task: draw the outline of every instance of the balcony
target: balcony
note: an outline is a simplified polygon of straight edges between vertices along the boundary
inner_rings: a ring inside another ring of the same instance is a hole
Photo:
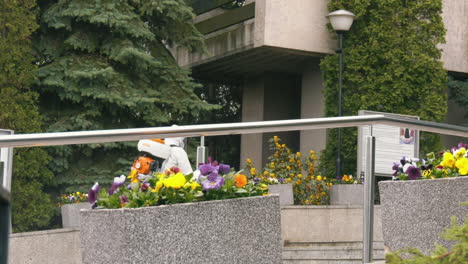
[[[190,53],[185,50],[175,48],[172,52],[181,66],[191,68],[195,77],[209,80],[213,78],[231,80],[239,80],[241,76],[246,77],[255,76],[261,73],[268,72],[301,73],[305,64],[310,63],[317,65],[320,58],[327,54],[334,53],[336,44],[326,27],[327,21],[326,16],[328,12],[326,0],[298,0],[292,1],[270,0],[246,0],[241,8],[225,8],[233,1],[227,0],[196,0],[192,5],[197,15],[195,22],[196,26],[205,36],[208,54]],[[439,46],[443,49],[442,60],[446,69],[453,72],[468,73],[468,36],[467,32],[468,24],[468,3],[463,0],[444,0],[443,12],[442,16],[447,29],[446,43]]]

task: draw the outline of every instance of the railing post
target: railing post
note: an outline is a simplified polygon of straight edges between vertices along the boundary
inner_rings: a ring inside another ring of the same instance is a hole
[[[2,179],[2,185],[5,190],[9,192],[11,192],[11,182],[12,174],[13,152],[13,148],[9,147],[5,147],[7,148],[0,148],[0,162],[3,162],[2,172],[0,175]],[[12,130],[0,129],[0,135],[13,135],[14,131]]]
[[[1,186],[0,187],[0,264],[7,264],[8,262],[9,235],[11,228],[11,219],[10,215],[11,211],[10,202],[10,193]]]
[[[371,263],[373,259],[373,229],[374,207],[374,187],[375,179],[374,175],[375,153],[375,136],[366,136],[366,163],[364,183],[364,196],[363,219],[363,263]]]
[[[205,137],[203,136],[201,136],[200,141],[200,145],[197,149],[196,163],[195,167],[198,168],[198,165],[201,163],[206,163],[206,154],[207,150],[205,146]]]

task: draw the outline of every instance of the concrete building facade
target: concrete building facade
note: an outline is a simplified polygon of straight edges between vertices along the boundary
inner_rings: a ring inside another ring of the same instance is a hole
[[[211,80],[214,76],[219,81],[243,83],[242,121],[255,121],[323,117],[324,113],[323,79],[319,67],[319,62],[322,57],[335,52],[336,44],[333,34],[327,30],[327,0],[246,0],[243,6],[235,9],[227,9],[219,6],[233,1],[223,0],[215,1],[197,1],[199,13],[195,20],[196,25],[205,36],[208,54],[191,53],[181,49],[174,49],[173,54],[181,66],[191,68],[194,76],[201,79]],[[468,76],[468,2],[464,0],[443,0],[443,19],[447,30],[446,43],[440,46],[443,51],[442,59],[445,69],[456,74]],[[326,130],[312,130],[306,131],[279,134],[292,148],[302,151],[314,150],[319,151],[324,148],[326,140]],[[266,159],[266,140],[272,135],[253,134],[241,136],[241,161],[248,157],[257,161]],[[449,109],[447,123],[457,124],[468,123],[463,117],[466,110],[452,105]],[[460,139],[445,139],[448,145]],[[208,2],[217,3],[209,8]]]

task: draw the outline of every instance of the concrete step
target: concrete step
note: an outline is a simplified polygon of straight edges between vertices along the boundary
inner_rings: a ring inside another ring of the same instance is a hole
[[[362,263],[362,242],[293,242],[287,241],[283,248],[283,263],[306,264],[321,264]],[[374,242],[373,247],[373,258],[375,261],[384,260],[384,251],[383,242]]]

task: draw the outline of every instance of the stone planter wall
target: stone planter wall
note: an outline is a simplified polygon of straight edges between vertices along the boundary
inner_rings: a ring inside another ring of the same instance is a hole
[[[79,213],[81,209],[90,209],[91,205],[87,202],[82,202],[84,203],[65,204],[61,206],[62,222],[63,228],[68,228],[79,227],[80,225],[80,213]]]
[[[446,228],[450,226],[450,216],[458,216],[460,224],[467,215],[468,211],[467,206],[461,206],[460,203],[468,201],[468,177],[458,177],[454,178],[449,178],[429,180],[403,181],[383,181],[379,182],[381,201],[383,236],[385,245],[392,251],[409,247],[415,247],[421,250],[427,254],[434,248],[434,243],[437,242],[445,246],[452,246],[446,240],[439,239],[438,235]]]
[[[268,189],[270,194],[277,194],[279,195],[280,205],[294,205],[293,189],[292,185],[293,184],[290,183],[286,184],[282,184],[268,185]]]
[[[362,205],[363,203],[364,189],[363,184],[338,184],[330,186],[330,205]]]
[[[219,263],[281,263],[282,258],[279,197],[275,195],[205,202],[159,206],[130,209],[117,209],[85,210],[81,211],[81,243],[83,263]]]

